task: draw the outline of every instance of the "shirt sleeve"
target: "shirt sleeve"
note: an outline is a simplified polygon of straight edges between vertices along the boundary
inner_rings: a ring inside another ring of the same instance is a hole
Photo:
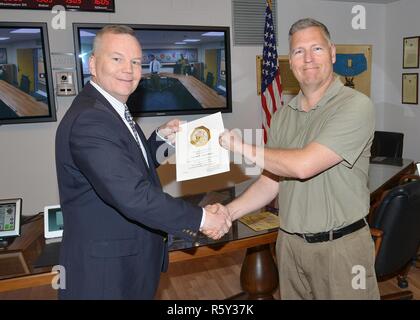
[[[375,117],[373,105],[370,99],[363,95],[351,98],[336,109],[336,110],[326,122],[323,128],[315,141],[329,148],[344,159],[348,167],[352,167],[363,151],[371,139],[373,135],[375,124]]]

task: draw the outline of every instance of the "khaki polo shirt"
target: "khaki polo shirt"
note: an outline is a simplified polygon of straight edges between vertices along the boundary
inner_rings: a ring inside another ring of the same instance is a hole
[[[319,174],[306,180],[300,180],[293,178],[289,178],[279,183],[279,212],[281,228],[289,232],[308,233],[324,232],[346,226],[364,217],[368,214],[370,202],[370,193],[367,185],[370,151],[375,125],[375,118],[373,104],[368,97],[357,91],[344,86],[337,77],[327,90],[324,96],[312,110],[305,112],[301,107],[300,101],[302,97],[301,92],[286,106],[277,111],[273,117],[269,133],[267,147],[284,149],[301,148],[314,141],[327,147],[343,158],[342,162]]]

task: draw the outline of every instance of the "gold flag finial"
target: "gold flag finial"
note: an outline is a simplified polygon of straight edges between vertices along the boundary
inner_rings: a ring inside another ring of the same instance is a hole
[[[272,4],[272,0],[266,0],[266,1],[270,8],[271,10]]]

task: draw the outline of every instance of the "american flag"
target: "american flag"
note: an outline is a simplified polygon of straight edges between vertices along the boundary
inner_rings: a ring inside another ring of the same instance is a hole
[[[271,118],[278,108],[279,104],[283,105],[282,91],[280,74],[279,74],[275,34],[271,8],[267,0],[265,15],[264,41],[263,54],[263,59],[261,89],[261,100],[263,112],[262,127],[264,131],[264,143],[267,143],[267,131],[271,123]]]

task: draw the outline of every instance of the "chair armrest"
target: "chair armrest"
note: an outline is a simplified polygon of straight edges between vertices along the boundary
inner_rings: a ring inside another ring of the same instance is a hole
[[[378,253],[382,242],[383,236],[383,231],[375,228],[370,228],[370,230],[371,234],[374,239],[375,247],[375,257],[376,257]]]
[[[377,209],[381,203],[384,199],[387,194],[388,194],[390,190],[387,190],[383,191],[380,197],[375,203],[371,204],[368,215],[369,219],[369,223],[371,226],[374,220],[374,215]]]

